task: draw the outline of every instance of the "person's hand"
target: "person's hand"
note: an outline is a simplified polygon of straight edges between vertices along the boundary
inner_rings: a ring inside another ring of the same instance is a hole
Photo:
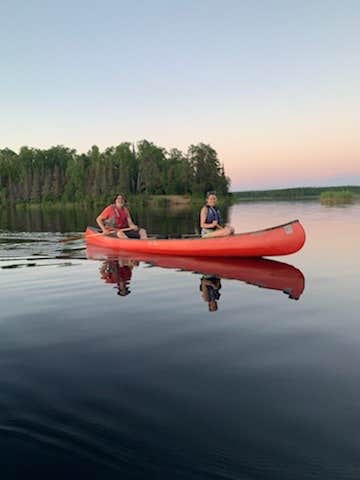
[[[136,224],[133,224],[132,227],[132,229],[136,231],[140,229],[139,228]]]
[[[216,220],[215,219],[212,223],[212,226],[215,227],[218,225],[218,221]]]
[[[114,230],[114,229],[107,227],[103,228],[102,230],[104,234],[109,234],[113,232]]]

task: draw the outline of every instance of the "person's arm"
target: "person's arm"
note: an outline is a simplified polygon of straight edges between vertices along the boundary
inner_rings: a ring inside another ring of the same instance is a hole
[[[108,217],[107,207],[97,216],[96,221],[97,223],[101,229],[103,233],[109,233],[113,231],[115,229],[111,228],[105,226],[104,222]]]
[[[101,229],[103,233],[107,233],[110,229],[109,229],[105,226],[104,221],[107,218],[103,218],[100,213],[100,215],[96,218],[97,225],[98,224]]]
[[[201,281],[201,294],[204,300],[204,301],[208,302],[210,298],[209,297],[208,288],[207,290],[206,285],[203,278]]]
[[[138,226],[134,223],[128,210],[127,212],[127,221],[130,228],[130,229],[134,230],[138,230]]]
[[[210,223],[206,223],[207,213],[207,207],[204,206],[201,210],[200,215],[200,227],[203,228],[218,228],[218,224],[217,220],[214,220],[214,221]]]

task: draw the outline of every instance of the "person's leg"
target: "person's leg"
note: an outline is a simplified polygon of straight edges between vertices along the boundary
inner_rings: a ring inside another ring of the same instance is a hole
[[[230,226],[226,226],[224,227],[219,231],[222,232],[222,236],[226,236],[233,235],[234,233],[234,228]]]
[[[223,237],[228,236],[233,234],[231,227],[225,227],[220,229],[214,230],[214,231],[207,234],[205,238],[210,238]]]
[[[142,227],[139,231],[140,237],[140,239],[147,239],[147,233],[145,229],[143,228]]]

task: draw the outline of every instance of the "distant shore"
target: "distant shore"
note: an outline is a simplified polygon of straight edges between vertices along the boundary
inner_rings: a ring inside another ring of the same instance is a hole
[[[302,187],[286,189],[265,190],[243,191],[233,192],[226,195],[219,195],[219,205],[229,205],[244,202],[273,201],[295,201],[318,200],[325,204],[348,203],[360,200],[360,186],[337,186],[335,187]],[[135,207],[166,207],[178,209],[184,209],[198,206],[204,204],[204,197],[200,195],[183,194],[161,195],[151,195],[140,194],[136,195],[128,195],[128,204]],[[3,207],[32,208],[46,208],[53,209],[81,206],[87,206],[92,205],[99,208],[103,205],[110,203],[110,199],[103,198],[93,199],[78,201],[56,201],[3,203]]]
[[[360,186],[329,186],[327,187],[303,187],[280,189],[264,190],[244,191],[232,192],[232,199],[234,203],[245,201],[286,201],[309,200],[320,200],[329,196],[334,199],[343,200],[345,197],[348,201],[350,198],[355,201],[360,199]]]

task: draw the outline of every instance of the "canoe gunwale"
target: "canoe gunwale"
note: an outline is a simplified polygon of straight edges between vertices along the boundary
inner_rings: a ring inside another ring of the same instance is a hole
[[[146,241],[167,242],[175,241],[177,242],[185,240],[185,241],[200,240],[212,240],[212,241],[220,239],[239,237],[249,235],[256,235],[285,227],[300,222],[296,219],[286,223],[258,230],[250,231],[234,234],[230,236],[226,237],[206,237],[202,238],[200,235],[196,237],[192,238],[174,238],[160,239],[156,238],[138,239],[130,239],[133,241],[142,242]],[[93,227],[87,227],[97,233],[101,233],[100,230]],[[118,238],[119,241],[124,240],[128,239],[122,239]],[[107,238],[115,238],[110,236]],[[106,238],[106,236],[103,237]]]

